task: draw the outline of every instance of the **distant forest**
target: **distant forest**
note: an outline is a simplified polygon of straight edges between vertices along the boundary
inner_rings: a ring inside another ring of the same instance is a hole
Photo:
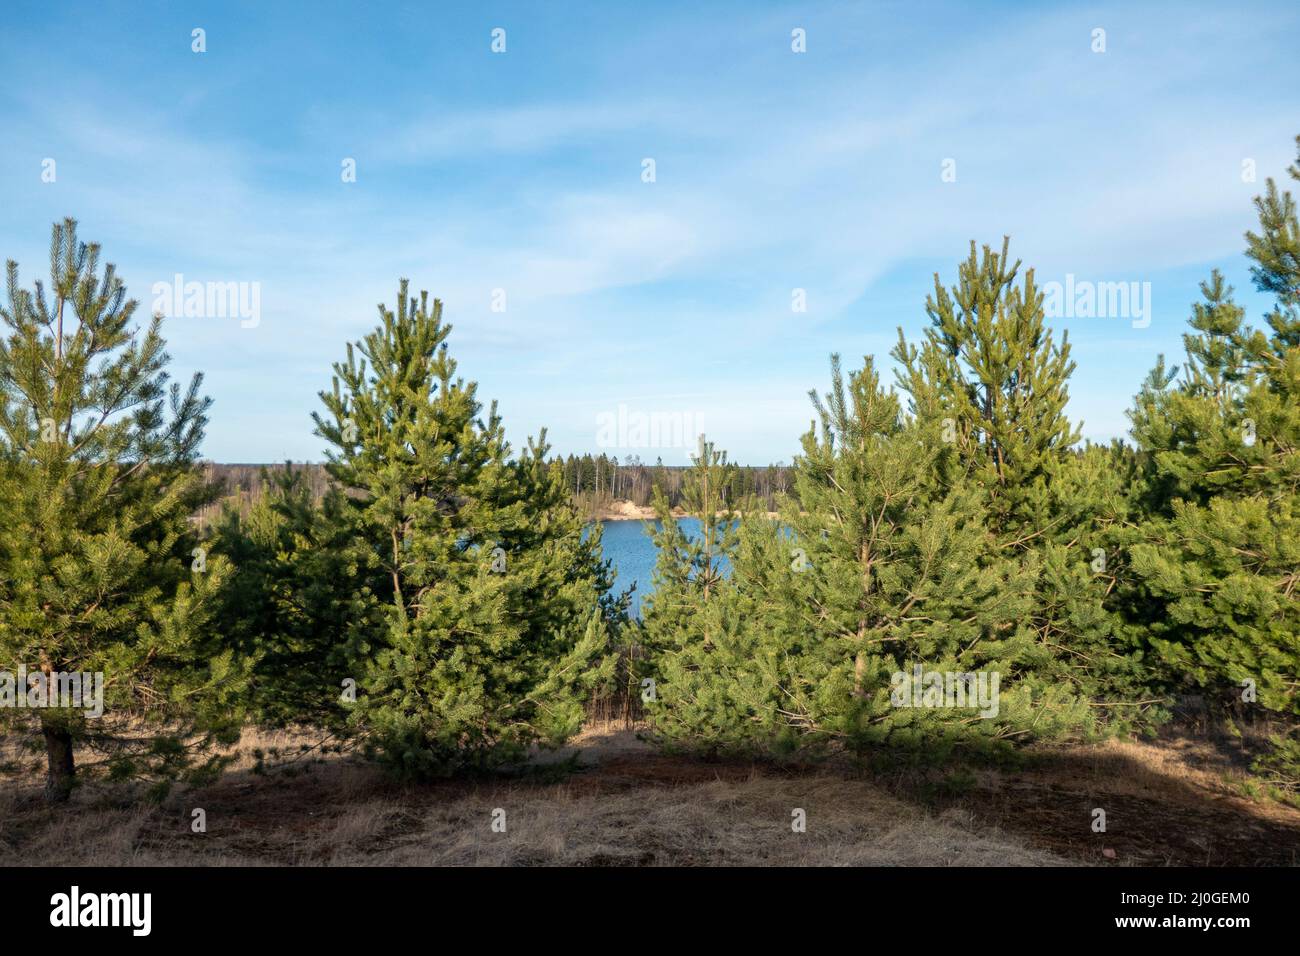
[[[631,454],[621,461],[612,455],[587,455],[551,458],[551,467],[562,471],[573,502],[585,513],[592,516],[598,515],[614,501],[628,501],[640,507],[650,506],[656,485],[662,490],[670,506],[676,508],[682,505],[683,478],[689,470],[688,466],[664,465],[660,459],[649,465]],[[754,501],[764,510],[775,511],[777,496],[792,494],[790,465],[774,464],[765,466],[737,466],[722,492],[723,501],[734,507],[745,501]],[[222,499],[199,511],[200,524],[207,526],[218,515],[225,504],[231,504],[244,513],[263,493],[262,471],[283,471],[285,464],[212,464],[208,466],[210,475],[224,487]],[[315,499],[322,497],[331,481],[321,463],[294,464],[302,471]]]

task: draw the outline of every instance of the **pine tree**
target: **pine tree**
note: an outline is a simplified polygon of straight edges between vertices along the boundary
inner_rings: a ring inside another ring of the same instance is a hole
[[[1134,412],[1134,436],[1149,455],[1150,483],[1167,491],[1133,548],[1133,565],[1154,604],[1149,619],[1152,646],[1169,670],[1175,691],[1209,691],[1220,703],[1240,707],[1244,682],[1252,682],[1260,704],[1271,710],[1292,711],[1296,707],[1295,674],[1300,658],[1300,605],[1295,596],[1295,566],[1300,554],[1300,503],[1297,499],[1297,446],[1300,430],[1296,399],[1300,392],[1300,349],[1275,336],[1269,343],[1243,325],[1244,314],[1217,272],[1202,287],[1205,302],[1194,306],[1193,333],[1185,336],[1187,359],[1183,379],[1166,390],[1141,396]]]
[[[609,677],[608,628],[601,603],[610,583],[609,569],[600,559],[599,528],[587,534],[567,492],[545,463],[545,433],[514,460],[494,404],[483,419],[474,383],[459,379],[445,343],[451,327],[442,322],[441,302],[410,298],[402,280],[396,311],[380,306],[380,325],[336,364],[333,391],[320,393],[327,413],[314,415],[318,433],[332,444],[327,467],[355,510],[360,546],[369,547],[385,576],[384,625],[361,638],[353,649],[359,692],[354,718],[382,756],[402,777],[417,777],[517,758],[533,741],[558,742],[578,728],[585,693]]]
[[[1288,190],[1279,193],[1275,180],[1269,178],[1266,183],[1266,193],[1254,200],[1260,224],[1260,233],[1251,231],[1246,234],[1247,254],[1254,262],[1251,273],[1257,287],[1276,296],[1275,306],[1267,320],[1275,335],[1274,356],[1279,356],[1278,345],[1294,347],[1300,337],[1300,229],[1297,224],[1296,202]],[[1292,178],[1300,182],[1300,158],[1287,170]],[[1300,136],[1296,136],[1297,150],[1300,154]]]
[[[653,694],[643,694],[649,712],[658,729],[670,733],[669,724],[684,720],[680,711],[693,686],[702,681],[717,686],[722,675],[697,673],[701,654],[707,654],[719,638],[716,610],[722,604],[727,587],[725,575],[735,543],[736,515],[725,502],[725,493],[737,470],[727,459],[727,454],[700,435],[698,452],[691,456],[692,466],[682,478],[682,504],[687,516],[698,522],[698,530],[692,536],[675,516],[662,487],[656,483],[653,498],[657,526],[649,530],[657,551],[652,591],[643,602],[641,640],[644,650],[640,677],[652,682]]]
[[[332,733],[342,733],[346,716],[344,682],[351,674],[350,648],[361,642],[367,633],[385,624],[376,596],[382,593],[386,581],[373,550],[356,546],[357,530],[354,511],[338,488],[329,488],[320,502],[314,500],[303,471],[287,463],[283,471],[262,473],[263,492],[245,515],[229,504],[222,511],[212,542],[212,553],[227,557],[234,568],[222,593],[215,619],[227,645],[255,662],[251,684],[251,719],[262,725],[308,724]]]
[[[1132,414],[1134,436],[1144,456],[1148,518],[1131,559],[1151,605],[1146,616],[1152,646],[1176,691],[1199,691],[1236,713],[1250,712],[1256,703],[1272,713],[1300,715],[1296,676],[1300,671],[1300,611],[1296,569],[1300,562],[1300,231],[1293,198],[1269,180],[1265,195],[1256,200],[1261,232],[1246,235],[1256,286],[1277,298],[1266,319],[1270,333],[1250,327],[1219,272],[1201,285],[1203,301],[1196,304],[1184,342],[1186,359],[1180,379],[1160,362],[1139,395]],[[1279,740],[1280,750],[1268,768],[1285,787],[1300,788],[1300,746]]]
[[[1009,240],[1005,240],[1000,255],[986,246],[979,257],[972,241],[968,259],[959,265],[958,284],[948,291],[936,273],[934,294],[927,298],[926,311],[931,321],[919,349],[906,343],[901,328],[893,355],[900,364],[899,383],[910,398],[914,412],[925,421],[944,421],[961,454],[958,461],[990,490],[995,525],[1001,530],[1037,530],[1051,519],[1049,483],[1065,454],[1077,443],[1080,429],[1065,416],[1069,377],[1074,369],[1067,335],[1058,344],[1045,326],[1043,298],[1029,269],[1021,286],[1015,285],[1021,262],[1009,261]]]
[[[999,254],[986,246],[978,257],[974,243],[951,292],[935,277],[935,292],[925,303],[931,323],[919,348],[907,343],[901,331],[893,355],[900,365],[898,383],[910,400],[910,410],[923,423],[940,427],[957,454],[939,458],[939,480],[946,486],[977,481],[988,494],[988,523],[1004,553],[1019,563],[1021,579],[1032,582],[1036,594],[1029,619],[1038,643],[1036,667],[1071,689],[1073,695],[1095,698],[1106,707],[1099,713],[1121,725],[1140,715],[1145,706],[1139,651],[1124,630],[1112,597],[1119,539],[1130,509],[1129,493],[1110,466],[1122,451],[1076,448],[1081,428],[1067,417],[1068,380],[1074,369],[1067,334],[1058,343],[1045,323],[1044,298],[1030,269],[1017,285],[1020,261],[1011,262],[1006,239]]]
[[[20,665],[45,674],[102,673],[105,716],[88,719],[85,709],[0,710],[0,718],[20,731],[39,725],[48,761],[47,797],[65,801],[77,779],[76,750],[86,746],[106,753],[108,771],[116,778],[212,770],[220,763],[214,756],[197,763],[204,744],[230,741],[238,732],[244,669],[229,650],[221,651],[208,620],[228,568],[224,559],[207,558],[187,518],[214,495],[195,463],[210,401],[200,395],[201,375],[196,374],[185,389],[169,381],[159,315],[141,329],[131,324],[136,307],[111,263],[100,270],[100,246],[78,242],[75,221],[68,219],[52,228],[50,287],[38,281],[31,292],[20,287],[17,263],[8,262],[8,305],[0,311],[7,335],[0,343],[0,668],[13,673]]]
[[[1087,702],[1068,698],[1032,670],[1033,632],[1019,623],[1029,607],[1028,587],[1017,578],[1017,564],[1001,556],[986,523],[987,496],[976,481],[944,490],[935,482],[939,458],[952,455],[938,423],[921,423],[903,415],[896,396],[882,388],[871,359],[845,383],[835,357],[829,394],[812,396],[819,422],[803,439],[803,453],[793,464],[797,501],[786,500],[778,521],[747,512],[730,555],[732,575],[722,593],[685,615],[706,638],[686,641],[659,659],[660,703],[650,710],[657,733],[673,746],[755,752],[813,751],[834,744],[861,752],[880,745],[940,756],[953,746],[990,747],[1032,731],[1048,735],[1086,721]],[[909,687],[917,665],[926,674],[973,675],[991,690],[994,672],[999,680],[997,713],[981,716],[968,707],[914,707]]]
[[[656,485],[653,499],[657,526],[648,528],[656,549],[653,589],[643,604],[641,640],[646,654],[644,675],[655,681],[664,658],[689,645],[708,640],[707,629],[700,612],[725,585],[726,564],[734,546],[736,515],[725,502],[724,494],[737,469],[727,461],[727,452],[717,449],[701,435],[698,452],[692,456],[692,466],[683,477],[682,500],[684,511],[700,525],[694,535],[689,534],[675,515],[662,488]]]

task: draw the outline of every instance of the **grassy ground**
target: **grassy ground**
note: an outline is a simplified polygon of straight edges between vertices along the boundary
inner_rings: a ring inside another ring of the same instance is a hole
[[[716,763],[659,754],[626,729],[590,729],[564,754],[546,756],[526,775],[401,787],[356,757],[338,756],[306,760],[266,773],[253,773],[255,748],[293,747],[308,737],[246,733],[233,769],[212,787],[176,792],[160,806],[142,806],[132,788],[93,783],[77,790],[69,806],[49,810],[40,799],[40,771],[0,781],[0,857],[15,864],[150,865],[1071,865],[1300,865],[1300,810],[1244,795],[1231,755],[1209,744],[1176,738],[1156,743],[1119,742],[1044,752],[1028,769],[862,775],[843,769],[782,769],[746,763]],[[1092,832],[1093,808],[1107,811],[1107,832]],[[206,811],[206,833],[191,832],[193,809]],[[806,832],[791,830],[795,809],[806,813]],[[505,832],[493,831],[494,811],[504,811]],[[564,757],[576,757],[577,769],[565,767]]]

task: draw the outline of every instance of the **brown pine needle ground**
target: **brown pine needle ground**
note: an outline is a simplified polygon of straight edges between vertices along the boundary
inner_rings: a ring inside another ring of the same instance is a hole
[[[69,806],[51,810],[40,800],[40,771],[0,781],[0,853],[9,865],[819,865],[1294,865],[1300,861],[1300,810],[1243,795],[1227,763],[1208,744],[1119,742],[1057,750],[1030,770],[971,770],[956,787],[952,775],[912,773],[867,777],[837,768],[792,770],[745,763],[717,763],[660,754],[626,730],[592,729],[573,743],[582,768],[563,773],[552,754],[532,774],[401,787],[356,757],[329,756],[265,774],[252,773],[254,748],[289,747],[310,737],[246,732],[236,766],[212,787],[175,793],[160,806],[143,806],[129,787],[92,783],[77,790]],[[1107,812],[1107,833],[1092,833],[1092,810],[1099,806]],[[190,831],[194,808],[206,810],[207,833]],[[806,813],[806,833],[792,831],[793,810]],[[504,811],[505,833],[492,830],[496,810]]]

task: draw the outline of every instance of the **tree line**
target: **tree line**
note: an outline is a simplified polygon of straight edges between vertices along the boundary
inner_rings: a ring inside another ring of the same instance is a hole
[[[612,508],[618,502],[629,502],[641,508],[652,506],[656,492],[661,492],[671,508],[682,508],[685,477],[690,466],[664,465],[661,458],[649,466],[636,455],[626,455],[622,461],[611,455],[588,455],[555,456],[547,460],[550,468],[559,473],[572,501],[584,515],[595,519]],[[200,509],[196,516],[202,526],[214,523],[228,506],[246,513],[273,484],[271,473],[284,469],[287,465],[205,463],[206,475],[220,487],[222,496]],[[781,496],[791,494],[789,465],[773,464],[765,466],[736,466],[722,495],[731,502],[746,501],[772,512]],[[322,499],[330,485],[329,471],[322,464],[302,463],[291,467],[301,471],[314,499]]]
[[[1073,363],[1068,338],[1047,328],[1036,278],[1002,247],[971,248],[950,286],[936,276],[921,337],[898,336],[892,385],[870,355],[848,369],[834,356],[826,390],[812,393],[814,424],[789,470],[739,469],[706,440],[673,487],[654,466],[550,457],[545,432],[513,449],[494,403],[485,406],[450,354],[441,303],[401,285],[371,330],[334,364],[312,423],[329,449],[322,476],[294,466],[267,473],[265,494],[224,505],[210,523],[191,520],[222,493],[197,456],[210,407],[197,374],[186,385],[170,380],[159,317],[133,325],[135,302],[70,219],[53,227],[49,282],[24,288],[11,261],[0,356],[0,671],[26,667],[34,690],[0,682],[0,721],[46,755],[48,798],[64,801],[79,778],[77,754],[96,753],[95,772],[155,783],[211,779],[243,725],[314,724],[411,780],[497,766],[574,734],[592,693],[622,687],[642,700],[650,734],[665,747],[774,757],[835,752],[934,760],[959,751],[1006,751],[1034,740],[1089,737],[1156,728],[1183,694],[1202,695],[1229,721],[1267,715],[1280,730],[1255,767],[1281,790],[1297,788],[1300,534],[1300,234],[1293,197],[1269,181],[1246,245],[1255,285],[1275,300],[1261,327],[1251,324],[1217,271],[1203,283],[1177,366],[1159,360],[1131,403],[1132,441],[1084,445],[1066,409]],[[601,553],[600,535],[574,494],[649,495],[661,522],[653,590],[635,621]],[[104,716],[39,693],[70,672],[103,675]],[[688,535],[673,505],[700,519]]]
[[[684,502],[684,481],[690,466],[665,465],[659,456],[653,465],[643,462],[639,455],[626,455],[621,462],[615,455],[580,455],[554,459],[553,467],[561,468],[566,486],[572,490],[574,501],[588,513],[598,514],[615,501],[627,501],[639,507],[648,507],[660,493],[672,508],[680,508]],[[762,506],[765,511],[774,510],[778,499],[790,491],[790,468],[781,462],[763,466],[736,466],[729,474],[722,496],[733,502],[745,501]]]

